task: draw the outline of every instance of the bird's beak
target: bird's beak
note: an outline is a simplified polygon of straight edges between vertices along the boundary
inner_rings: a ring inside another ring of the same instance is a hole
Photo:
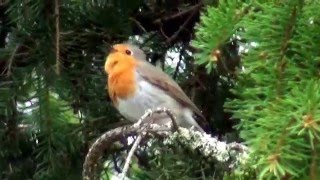
[[[119,51],[113,47],[111,47],[110,51],[110,55],[112,53],[114,53]]]

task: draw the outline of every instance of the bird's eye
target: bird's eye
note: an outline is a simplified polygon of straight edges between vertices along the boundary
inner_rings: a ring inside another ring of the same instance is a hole
[[[125,53],[128,55],[132,55],[132,52],[130,50],[126,50]]]

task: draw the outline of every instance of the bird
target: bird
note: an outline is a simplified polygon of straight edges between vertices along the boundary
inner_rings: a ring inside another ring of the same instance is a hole
[[[147,61],[146,54],[138,46],[128,43],[123,43],[121,44],[114,44],[111,48],[105,60],[104,68],[107,75],[107,91],[114,106],[124,118],[134,123],[138,121],[143,114],[148,110],[161,107],[166,108],[172,111],[176,118],[177,125],[189,129],[192,127],[196,130],[203,133],[205,132],[202,127],[206,124],[205,118],[202,113],[181,88],[171,77],[159,68],[156,67]],[[164,113],[156,116],[152,115],[153,123],[161,125],[171,122],[171,119]]]

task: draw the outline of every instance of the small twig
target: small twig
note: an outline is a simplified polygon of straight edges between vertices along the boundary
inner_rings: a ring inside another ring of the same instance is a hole
[[[193,81],[192,83],[191,94],[190,98],[192,101],[193,103],[195,101],[196,93],[196,81]],[[194,63],[191,63],[192,67],[192,72],[197,72],[196,71],[196,69],[197,69]],[[196,75],[197,77],[196,73],[194,73],[194,78],[197,79],[197,78]]]
[[[180,33],[186,26],[195,14],[195,13],[198,11],[194,10],[193,11],[185,21],[179,28],[171,37],[166,40],[166,43],[169,44],[175,39],[177,38]]]
[[[192,102],[194,102],[196,97],[196,88],[194,84],[191,89],[190,96],[190,100],[191,98]]]
[[[139,21],[132,17],[128,18],[135,23],[145,34],[147,31]]]
[[[169,39],[169,38],[165,33],[163,30],[163,26],[161,26],[160,29],[161,34],[167,39]]]
[[[123,170],[121,174],[121,180],[125,180],[124,179],[129,168],[129,165],[131,161],[133,155],[138,146],[142,139],[142,135],[138,135],[138,136],[129,152],[127,157],[125,163]]]
[[[184,47],[180,50],[179,56],[179,60],[177,64],[173,75],[173,78],[175,81],[179,70],[180,65],[183,57],[182,54],[184,51],[185,50]]]
[[[202,3],[198,3],[200,4],[197,4],[193,6],[191,6],[187,9],[183,11],[181,11],[175,14],[163,17],[164,18],[159,18],[153,21],[154,24],[159,24],[164,21],[166,21],[180,17],[186,15],[184,14],[188,14],[190,11],[195,10],[201,7],[202,5]]]
[[[130,163],[133,155],[142,139],[142,133],[146,131],[147,126],[143,126],[141,129],[141,131],[134,143],[132,147],[129,152],[127,157],[125,163],[123,170],[121,174],[121,180],[124,180],[125,177],[129,168]],[[140,128],[144,120],[148,117],[153,116],[151,115],[155,112],[150,109],[148,109],[144,115],[133,125]]]
[[[59,7],[59,0],[55,0],[55,20],[56,36],[56,49],[55,47],[56,53],[55,51],[56,59],[56,72],[59,76],[60,72],[60,59],[59,61],[60,57],[60,32],[59,25],[60,27],[59,23],[60,24],[59,20],[60,16]]]
[[[3,72],[3,73],[7,70],[6,76],[9,77],[11,74],[11,70],[13,61],[15,57],[20,46],[20,44],[16,45],[16,46],[10,57],[8,61],[8,65],[7,66]]]

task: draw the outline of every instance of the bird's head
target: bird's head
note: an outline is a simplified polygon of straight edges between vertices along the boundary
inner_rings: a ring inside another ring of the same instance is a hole
[[[108,56],[107,56],[105,64],[105,70],[107,74],[117,73],[118,72],[125,71],[126,69],[134,67],[136,65],[137,61],[145,61],[146,57],[143,51],[136,46],[129,44],[115,44],[117,45],[113,45]]]

